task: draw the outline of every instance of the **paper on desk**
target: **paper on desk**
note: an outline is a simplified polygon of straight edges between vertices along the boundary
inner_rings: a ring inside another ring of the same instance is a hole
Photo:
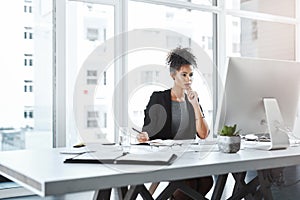
[[[87,143],[85,147],[77,148],[65,148],[59,152],[62,154],[81,154],[86,152],[90,152],[97,151],[100,149],[104,152],[110,152],[119,151],[121,150],[120,147],[116,146],[114,143],[110,144],[92,143]]]
[[[92,152],[88,149],[86,148],[70,148],[68,149],[64,149],[59,152],[62,154],[66,154],[75,155],[84,153],[88,152]]]
[[[169,140],[171,139],[164,140],[160,139],[157,139],[149,141],[150,145],[157,146],[169,146],[180,145],[191,144],[195,143],[195,140],[191,139],[183,140]]]
[[[150,164],[166,164],[174,160],[177,156],[171,152],[150,152],[152,153],[142,154],[128,154],[117,159],[117,162],[120,163],[125,163],[123,164],[129,163],[127,164],[133,163],[131,164],[135,163],[137,164],[141,162],[146,163],[148,162]]]
[[[121,151],[97,151],[95,152],[87,153],[77,156],[76,159],[80,159],[93,160],[100,160],[98,161],[107,160],[113,160],[123,155],[123,152]]]

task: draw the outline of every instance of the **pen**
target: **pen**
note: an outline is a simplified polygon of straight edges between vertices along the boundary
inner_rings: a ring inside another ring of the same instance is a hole
[[[133,127],[132,126],[132,130],[136,131],[138,133],[142,133],[142,132],[138,130]]]

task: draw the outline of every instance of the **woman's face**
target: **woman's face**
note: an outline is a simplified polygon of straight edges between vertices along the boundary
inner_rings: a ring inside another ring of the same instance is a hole
[[[191,88],[191,86],[193,78],[193,67],[190,65],[182,65],[180,69],[178,70],[176,70],[175,74],[172,75],[172,76],[174,80],[174,85],[181,88],[186,90]]]

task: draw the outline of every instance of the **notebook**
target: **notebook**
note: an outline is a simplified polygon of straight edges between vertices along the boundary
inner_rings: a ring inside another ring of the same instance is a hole
[[[63,162],[66,163],[88,163],[109,164],[133,164],[154,165],[169,165],[173,163],[173,162],[177,157],[177,155],[171,152],[151,152],[143,154],[123,153],[121,151],[117,152],[113,152],[109,153],[100,151],[95,151],[97,152],[91,152],[80,154],[76,156],[69,158],[68,158]]]

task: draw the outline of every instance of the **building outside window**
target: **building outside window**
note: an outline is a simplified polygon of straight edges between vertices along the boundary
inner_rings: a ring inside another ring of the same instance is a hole
[[[10,19],[8,20],[1,20],[1,27],[8,27],[3,29],[0,41],[1,45],[0,50],[2,56],[0,62],[1,66],[8,66],[0,68],[0,89],[2,93],[0,107],[0,127],[3,131],[8,129],[16,134],[11,134],[10,143],[6,145],[7,140],[1,140],[1,135],[2,137],[4,132],[0,131],[0,142],[2,146],[1,150],[14,150],[19,148],[26,149],[52,147],[52,124],[53,76],[52,64],[53,54],[52,16],[52,3],[48,3],[39,0],[31,1],[23,0],[25,1],[10,1],[2,2],[0,13],[2,19]],[[33,16],[27,14],[33,11],[32,7],[38,8]],[[34,59],[36,66],[32,69]]]

